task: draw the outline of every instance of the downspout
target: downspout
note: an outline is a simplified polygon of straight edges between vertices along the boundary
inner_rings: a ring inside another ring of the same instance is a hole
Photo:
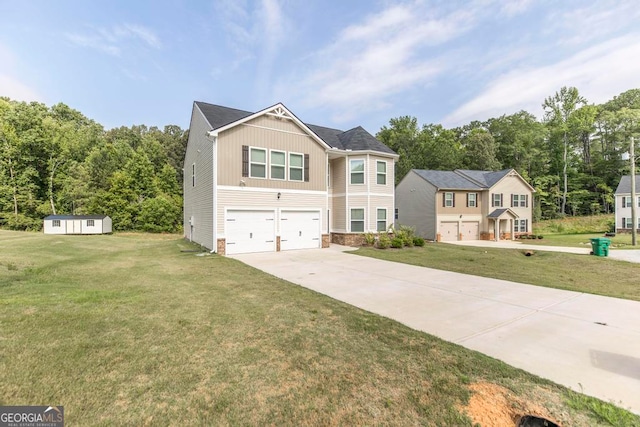
[[[206,133],[207,138],[212,142],[212,183],[213,181],[212,190],[212,203],[213,207],[212,222],[212,231],[213,229],[212,238],[212,249],[210,253],[217,253],[217,237],[218,233],[217,226],[217,216],[218,218],[217,209],[218,204],[217,197],[217,146],[218,134],[212,130]]]

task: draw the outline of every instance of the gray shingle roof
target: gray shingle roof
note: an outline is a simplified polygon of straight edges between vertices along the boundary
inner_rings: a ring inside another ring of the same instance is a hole
[[[479,183],[484,187],[489,188],[494,185],[511,171],[511,169],[506,169],[499,171],[489,171],[467,170],[456,170],[456,172],[466,176]]]
[[[631,194],[631,179],[630,175],[626,175],[621,177],[621,179],[615,192],[615,194]],[[635,179],[636,183],[636,191],[640,194],[640,175],[636,175]]]
[[[52,220],[56,219],[58,220],[79,219],[103,219],[107,217],[106,215],[50,215],[46,217],[43,219],[48,220]]]
[[[504,214],[506,212],[510,212],[514,217],[518,218],[518,216],[515,212],[508,208],[503,208],[499,209],[496,209],[488,215],[487,214],[487,218],[498,218]]]
[[[345,131],[316,125],[304,124],[329,146],[337,149],[359,151],[374,151],[395,154],[395,152],[378,140],[372,135],[360,126],[347,131]],[[195,103],[202,112],[207,120],[214,130],[222,127],[249,116],[255,113],[196,101]]]
[[[413,170],[416,173],[424,179],[432,184],[439,189],[447,189],[454,190],[452,189],[467,190],[481,190],[484,188],[475,182],[453,171],[422,170]]]

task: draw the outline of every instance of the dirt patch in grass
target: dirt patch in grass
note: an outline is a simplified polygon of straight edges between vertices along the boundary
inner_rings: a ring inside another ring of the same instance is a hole
[[[546,409],[537,404],[525,401],[504,387],[494,384],[485,382],[471,384],[469,388],[473,393],[467,405],[461,409],[473,420],[474,424],[480,424],[481,426],[510,427],[517,425],[521,418],[525,416],[534,416],[546,419],[559,424]]]

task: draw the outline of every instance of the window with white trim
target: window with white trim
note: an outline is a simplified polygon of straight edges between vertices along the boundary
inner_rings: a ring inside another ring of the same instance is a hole
[[[526,207],[527,203],[527,199],[526,195],[522,195],[514,194],[512,196],[512,207]]]
[[[270,153],[270,178],[278,180],[286,180],[286,153],[282,151],[272,150]]]
[[[524,233],[528,232],[528,219],[519,219],[521,220],[516,219],[515,222],[515,232],[519,232]]]
[[[61,221],[59,220],[54,220],[56,219],[52,220],[52,227],[60,227],[61,225]]]
[[[364,208],[357,208],[351,209],[350,226],[350,232],[364,232],[364,222],[365,212]]]
[[[378,185],[386,185],[387,181],[387,163],[384,161],[376,161],[376,181]]]
[[[448,192],[444,193],[444,207],[454,207],[454,193],[452,192]]]
[[[383,232],[387,230],[387,210],[383,208],[378,208],[377,211],[377,231],[379,232]]]
[[[93,219],[88,219],[87,222],[87,226],[90,227],[94,227],[95,225],[95,223]]]
[[[632,227],[632,218],[627,218],[623,217],[622,220],[622,228],[629,229],[633,228]]]
[[[365,181],[364,178],[365,167],[364,160],[358,159],[350,160],[350,184],[364,184]]]
[[[302,154],[293,153],[289,153],[289,180],[294,181],[304,181],[304,176],[303,172],[304,168],[304,158]]]
[[[477,193],[467,193],[467,207],[477,207]]]
[[[256,148],[250,148],[250,177],[255,178],[266,178],[267,156],[266,149]]]
[[[631,196],[622,196],[622,208],[631,207]]]
[[[493,193],[492,196],[492,207],[502,207],[502,193]]]

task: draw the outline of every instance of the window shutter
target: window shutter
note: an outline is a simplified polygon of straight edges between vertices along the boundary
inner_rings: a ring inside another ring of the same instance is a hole
[[[304,180],[305,182],[309,182],[309,154],[304,154]]]
[[[503,207],[503,193],[500,193],[500,207]]]
[[[248,177],[249,175],[249,148],[247,145],[243,145],[242,148],[242,176],[244,177]]]
[[[529,195],[527,195],[529,194],[525,195],[525,207],[528,208],[529,206]]]
[[[511,207],[514,207],[514,203],[515,195],[512,194],[511,197]]]
[[[443,201],[442,206],[445,207],[446,207],[446,193],[442,193],[442,199]]]
[[[469,207],[469,201],[470,193],[467,193],[466,202],[466,207]]]
[[[491,198],[491,206],[494,207],[495,207],[495,202],[494,195],[492,192],[490,196]]]
[[[455,207],[455,193],[452,193],[452,207]]]

